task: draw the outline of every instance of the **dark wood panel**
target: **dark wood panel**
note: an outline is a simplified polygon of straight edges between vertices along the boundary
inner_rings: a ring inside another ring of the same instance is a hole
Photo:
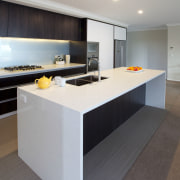
[[[8,36],[13,37],[39,38],[46,39],[54,39],[69,40],[73,40],[80,41],[81,39],[81,19],[73,17],[55,13],[38,9],[28,7],[20,5],[10,3],[9,6],[9,19],[8,32]]]
[[[33,22],[34,24],[33,19],[35,19],[37,23],[39,20],[35,18],[36,14],[31,13],[34,11],[30,8],[29,8],[22,6],[14,4],[9,4],[9,14],[8,31],[8,36],[11,37],[29,37],[34,35],[35,38],[38,33],[39,32],[35,30],[35,25],[34,27]],[[30,17],[29,13],[33,15]]]
[[[84,137],[83,143],[83,147],[84,155],[101,141],[109,134],[113,131],[115,121],[114,114],[114,103],[113,101],[97,108],[92,111],[85,114],[84,117],[83,124],[84,122],[83,129],[83,139]]]
[[[32,76],[33,75],[26,75],[22,76],[17,76],[4,78],[0,78],[0,88],[8,87],[11,86],[15,86],[17,85],[26,83],[31,82],[34,80]]]
[[[85,41],[70,41],[70,46],[71,62],[74,63],[78,63],[87,64],[86,60],[87,58],[87,42]]]
[[[8,99],[17,97],[17,88],[12,88],[8,89],[0,90],[0,101]]]
[[[42,76],[43,75],[47,76],[47,77],[51,76],[55,77],[53,76],[62,76],[62,77],[75,75],[78,74],[84,74],[86,69],[84,68],[86,67],[82,67],[78,68],[75,68],[62,70],[56,71],[47,72],[35,75],[36,79],[38,76],[38,78]]]
[[[145,87],[143,86],[139,86],[141,87],[134,89],[136,90],[131,91],[130,96],[131,112],[131,114],[133,114],[138,111],[140,107],[141,108],[145,101],[145,90],[144,92]]]
[[[15,100],[11,101],[2,103],[0,103],[0,115],[14,111],[18,110],[17,109],[17,100]]]
[[[85,19],[81,19],[81,40],[83,41],[87,41],[87,19],[83,18]]]
[[[55,14],[47,11],[39,10],[35,9],[36,13],[40,20],[39,25],[40,26],[36,25],[36,26],[39,30],[40,28],[41,34],[40,32],[39,38],[46,39],[53,39],[57,38],[55,36],[55,24],[56,22],[54,20]]]
[[[56,14],[55,19],[55,37],[56,39],[69,40],[80,41],[81,39],[81,19],[73,17],[60,14]]]
[[[6,37],[7,35],[8,21],[8,4],[2,1],[0,1],[0,36],[2,37]]]
[[[8,36],[13,37],[21,37],[36,38],[53,39],[54,37],[54,21],[52,21],[53,15],[55,14],[48,12],[32,8],[14,4],[10,4],[9,7],[9,19],[8,32]]]
[[[84,113],[83,126],[83,150],[85,155],[88,152],[106,137],[113,131],[126,121],[126,120],[139,110],[139,109],[145,105],[145,85],[143,85],[139,87],[105,104],[85,114]]]

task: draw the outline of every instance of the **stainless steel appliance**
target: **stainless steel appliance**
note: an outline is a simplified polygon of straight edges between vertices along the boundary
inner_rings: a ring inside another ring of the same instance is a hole
[[[114,68],[119,67],[126,66],[126,41],[120,40],[115,40],[114,43]]]
[[[99,43],[97,42],[88,42],[87,45],[87,71],[96,71],[98,70],[99,60]]]

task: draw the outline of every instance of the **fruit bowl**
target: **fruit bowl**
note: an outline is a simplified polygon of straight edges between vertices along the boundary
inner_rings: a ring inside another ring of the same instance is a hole
[[[142,67],[136,66],[130,66],[132,67],[128,67],[126,70],[126,71],[131,72],[142,72],[143,71]]]

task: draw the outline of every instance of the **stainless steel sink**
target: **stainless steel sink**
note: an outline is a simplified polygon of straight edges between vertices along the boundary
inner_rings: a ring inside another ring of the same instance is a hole
[[[82,77],[76,79],[68,80],[65,82],[72,85],[81,86],[86,84],[90,84],[94,82],[97,82],[98,80],[98,76],[90,75]],[[101,77],[101,80],[107,79],[107,77]]]
[[[87,80],[93,82],[99,81],[98,80],[98,76],[93,75],[89,75],[87,76],[82,77],[79,79]],[[107,77],[101,77],[101,80],[107,79]]]
[[[69,80],[65,82],[72,85],[80,86],[91,83],[93,82],[79,79],[71,79],[73,80]]]

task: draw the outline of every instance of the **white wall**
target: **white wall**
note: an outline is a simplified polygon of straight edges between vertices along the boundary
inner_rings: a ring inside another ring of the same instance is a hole
[[[113,25],[110,25],[105,23],[97,22],[99,21],[88,20],[87,29],[87,41],[90,41],[99,42],[99,51],[100,69],[103,70],[108,69],[112,69],[113,67],[113,58],[114,48],[113,29]]]
[[[176,81],[180,81],[180,25],[178,26],[169,26],[168,29],[168,74],[167,79],[170,80]]]
[[[128,32],[127,35],[127,66],[141,66],[144,68],[167,70],[167,30],[163,29],[165,30],[154,30],[144,31]]]

